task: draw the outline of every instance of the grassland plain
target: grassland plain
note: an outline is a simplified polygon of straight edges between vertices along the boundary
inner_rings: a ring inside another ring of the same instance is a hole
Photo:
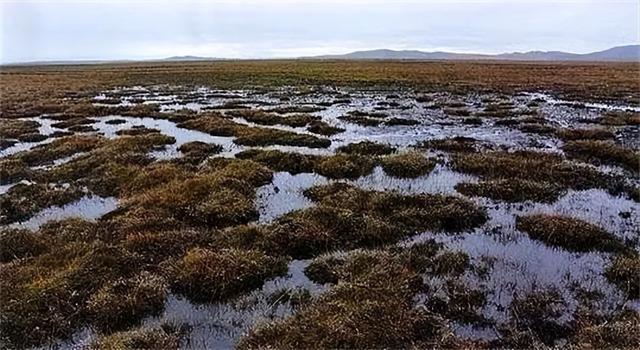
[[[167,62],[84,65],[4,66],[0,68],[0,346],[10,348],[44,347],[117,349],[158,348],[521,348],[635,348],[640,341],[639,291],[640,203],[640,63],[555,63],[273,60],[267,61]]]

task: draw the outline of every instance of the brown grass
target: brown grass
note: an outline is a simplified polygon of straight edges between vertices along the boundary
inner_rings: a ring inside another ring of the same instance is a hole
[[[213,301],[224,300],[252,290],[261,286],[266,279],[284,274],[287,270],[286,260],[272,257],[258,251],[233,249],[217,251],[213,251],[201,249],[193,249],[188,252],[176,265],[173,269],[172,278],[172,290],[184,294],[194,301]]]
[[[414,178],[422,176],[430,172],[434,168],[436,164],[434,160],[429,159],[420,153],[416,152],[407,152],[388,156],[382,158],[381,163],[383,170],[389,175],[401,178]]]
[[[636,256],[618,256],[613,259],[612,263],[606,271],[605,275],[610,282],[616,285],[627,294],[630,298],[635,299],[640,298],[640,281],[638,277],[640,274],[640,258]]]
[[[640,173],[640,153],[634,150],[614,143],[609,141],[602,141],[582,140],[580,141],[572,141],[568,142],[564,145],[563,149],[568,156],[578,159],[597,164],[602,164],[619,165],[635,173]]]
[[[516,227],[520,230],[528,233],[531,238],[541,241],[548,245],[563,248],[571,251],[582,252],[598,250],[603,251],[625,251],[626,247],[616,237],[599,227],[580,220],[567,217],[543,214],[537,214],[518,218]]]
[[[456,185],[455,188],[460,193],[470,196],[477,196],[484,197],[511,202],[523,202],[529,200],[538,202],[551,203],[556,201],[558,197],[565,193],[562,187],[555,184],[517,179],[505,179],[499,180],[482,181],[478,183],[461,183]]]

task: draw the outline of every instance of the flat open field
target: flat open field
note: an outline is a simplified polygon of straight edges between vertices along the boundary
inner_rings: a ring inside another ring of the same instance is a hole
[[[634,348],[640,340],[640,64],[372,61],[273,61],[4,66],[0,68],[0,347],[125,348],[540,348],[559,346],[581,348]]]

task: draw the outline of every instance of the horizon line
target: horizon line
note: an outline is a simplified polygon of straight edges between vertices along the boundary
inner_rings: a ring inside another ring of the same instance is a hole
[[[418,52],[428,54],[442,53],[458,55],[470,55],[487,56],[486,60],[491,60],[491,56],[497,56],[513,54],[544,53],[560,53],[576,55],[587,55],[601,52],[616,48],[632,46],[640,46],[640,42],[613,46],[602,50],[580,53],[558,50],[542,50],[538,49],[525,51],[516,51],[496,53],[485,53],[464,51],[462,52],[437,50],[433,51],[428,51],[420,49],[391,49],[385,48],[363,49],[352,50],[344,53],[337,53],[323,54],[308,56],[291,56],[269,57],[260,56],[252,57],[227,57],[203,56],[187,54],[183,55],[176,55],[152,58],[72,58],[50,59],[4,62],[0,61],[0,66],[25,65],[46,65],[82,63],[87,64],[114,63],[123,62],[141,62],[164,61],[177,61],[181,59],[188,61],[190,57],[194,61],[224,61],[279,60],[314,59],[315,58],[322,59],[326,57],[337,56],[344,56],[355,53],[378,51],[407,52]],[[428,60],[430,59],[410,58],[406,59],[396,58],[386,58],[389,60]],[[524,61],[516,59],[499,59],[503,61]],[[465,60],[463,59],[448,59],[451,60]],[[368,60],[376,60],[374,57]]]

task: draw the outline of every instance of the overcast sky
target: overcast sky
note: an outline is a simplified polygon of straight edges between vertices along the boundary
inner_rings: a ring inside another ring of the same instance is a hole
[[[396,49],[441,50],[461,52],[494,53],[535,50],[560,50],[582,53],[601,50],[616,46],[640,42],[640,0],[557,0],[553,1],[515,0],[422,0],[376,1],[348,0],[178,1],[104,0],[82,1],[14,1],[0,0],[2,16],[0,43],[0,61],[4,63],[40,60],[96,59],[146,59],[182,55],[236,58],[270,58],[342,53],[358,50],[385,48]]]

